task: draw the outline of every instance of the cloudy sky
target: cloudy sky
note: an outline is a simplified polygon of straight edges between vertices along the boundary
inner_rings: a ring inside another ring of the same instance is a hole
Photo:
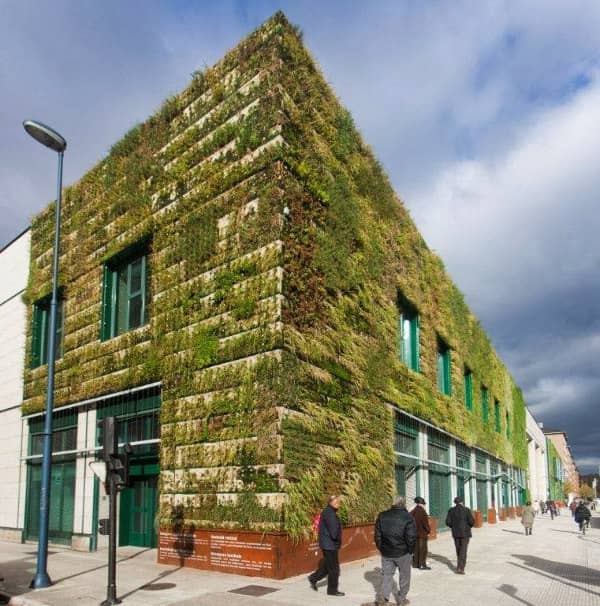
[[[586,472],[600,465],[600,85],[600,3],[595,0],[459,1],[281,1],[269,0],[221,1],[0,0],[0,246],[11,240],[54,195],[55,157],[26,136],[20,122],[31,117],[50,123],[68,139],[64,181],[71,184],[100,159],[126,131],[158,108],[164,98],[184,88],[193,71],[212,63],[280,7],[304,32],[305,41],[385,168],[432,249],[438,251],[523,390],[538,421],[567,432],[580,468]]]

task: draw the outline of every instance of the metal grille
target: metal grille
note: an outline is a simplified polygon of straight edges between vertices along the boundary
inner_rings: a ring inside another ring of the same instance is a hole
[[[418,459],[419,453],[418,442],[419,426],[417,421],[407,416],[397,412],[395,420],[395,447],[397,455],[397,462],[395,468],[396,489],[398,494],[406,496],[407,502],[415,498],[417,485],[416,476],[419,463]]]
[[[451,492],[449,458],[449,442],[447,436],[431,429],[428,432],[429,486],[429,495],[430,515],[437,517],[437,524],[439,528],[445,527],[445,515],[451,504]]]
[[[456,447],[457,484],[457,491],[458,495],[465,500],[465,491],[467,484],[471,477],[471,451],[467,446],[457,442]]]
[[[96,438],[96,444],[98,448],[102,443],[102,426],[101,422],[105,417],[112,416],[116,417],[119,423],[119,434],[118,438],[119,444],[134,443],[134,453],[138,455],[158,454],[158,443],[135,445],[136,442],[146,442],[152,440],[158,440],[160,436],[160,391],[158,387],[153,387],[130,394],[125,394],[109,398],[97,403],[96,408],[97,427]]]

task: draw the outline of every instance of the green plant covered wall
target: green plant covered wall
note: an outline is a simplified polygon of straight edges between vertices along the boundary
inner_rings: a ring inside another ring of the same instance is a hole
[[[60,282],[65,299],[65,353],[57,365],[57,406],[155,381],[162,381],[161,486],[161,522],[168,525],[182,510],[186,524],[285,530],[298,538],[309,531],[311,518],[328,493],[344,492],[344,516],[348,523],[368,522],[388,503],[393,487],[392,411],[397,407],[427,420],[515,465],[526,467],[524,399],[438,259],[426,245],[380,167],[302,45],[300,36],[279,12],[214,67],[196,75],[187,90],[166,102],[154,116],[128,133],[99,164],[65,192]],[[127,247],[148,240],[150,292],[147,326],[100,342],[103,265]],[[33,221],[29,303],[49,293],[53,211],[50,207]],[[409,371],[399,360],[398,344],[398,298],[407,299],[420,315],[420,372]],[[485,385],[509,415],[511,440],[481,420],[479,385]],[[436,386],[436,343],[440,337],[452,348],[452,394],[441,395]],[[45,367],[26,371],[24,413],[44,408]],[[475,410],[463,406],[463,367],[474,371]]]

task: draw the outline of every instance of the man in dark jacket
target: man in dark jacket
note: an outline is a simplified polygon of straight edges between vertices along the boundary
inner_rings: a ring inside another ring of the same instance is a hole
[[[338,590],[338,584],[340,572],[338,553],[341,546],[342,536],[342,530],[341,523],[337,515],[337,511],[340,505],[340,500],[339,496],[330,496],[328,505],[322,512],[320,516],[318,535],[319,533],[319,545],[323,553],[323,557],[316,571],[311,574],[308,578],[311,588],[317,592],[317,587],[316,583],[327,576],[328,580],[327,594],[334,596],[342,596],[346,595]]]
[[[415,521],[417,536],[416,547],[413,556],[412,564],[414,568],[418,568],[424,570],[431,570],[426,561],[427,557],[428,549],[427,543],[430,532],[429,520],[428,515],[425,509],[426,502],[422,497],[418,496],[414,499],[416,506],[410,511]]]
[[[379,514],[375,526],[375,543],[382,556],[382,583],[380,593],[377,597],[377,603],[382,604],[388,601],[392,588],[392,580],[397,567],[399,571],[399,588],[396,602],[400,605],[408,604],[407,595],[410,587],[411,561],[415,547],[417,535],[414,519],[406,509],[404,497],[397,496],[394,501],[392,508]]]
[[[468,544],[472,534],[471,529],[474,524],[474,520],[471,510],[465,507],[462,498],[457,496],[454,500],[455,506],[451,508],[448,512],[446,520],[446,525],[451,529],[457,556],[457,574],[465,574]]]
[[[591,512],[582,500],[577,505],[574,511],[574,520],[578,525],[581,532],[585,534],[585,529],[588,524],[591,517]]]

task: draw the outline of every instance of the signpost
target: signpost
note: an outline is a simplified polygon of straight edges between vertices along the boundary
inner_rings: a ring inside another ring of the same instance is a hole
[[[102,461],[96,461],[90,464],[93,471],[104,485],[106,493],[109,497],[109,518],[99,519],[99,533],[109,536],[107,597],[100,606],[110,606],[121,603],[116,594],[116,554],[117,540],[116,536],[117,526],[117,496],[119,491],[129,485],[129,466],[132,449],[129,443],[124,445],[125,454],[119,455],[118,451],[118,422],[115,417],[106,417],[102,420],[103,440]]]

